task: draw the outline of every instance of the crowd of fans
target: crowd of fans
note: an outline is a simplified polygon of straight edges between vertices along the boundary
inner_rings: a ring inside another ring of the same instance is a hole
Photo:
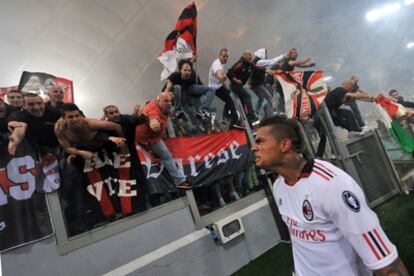
[[[121,114],[117,106],[109,105],[103,108],[103,117],[99,119],[86,118],[83,113],[74,103],[63,103],[64,90],[56,83],[52,84],[48,92],[49,101],[45,102],[38,94],[28,93],[12,90],[0,102],[0,121],[1,143],[8,143],[8,153],[14,155],[18,145],[25,138],[40,154],[51,153],[59,155],[62,184],[60,191],[61,200],[68,224],[74,234],[87,230],[101,220],[92,215],[94,222],[87,222],[87,214],[96,212],[85,201],[87,194],[85,187],[82,187],[82,173],[79,163],[81,159],[91,159],[99,149],[110,146],[121,152],[130,151],[132,160],[139,161],[135,146],[138,143],[155,154],[167,170],[178,190],[174,195],[151,197],[146,186],[146,180],[141,166],[137,166],[134,177],[143,185],[140,189],[141,205],[137,210],[142,211],[182,195],[179,190],[192,189],[182,168],[176,166],[172,155],[162,139],[167,136],[168,120],[173,121],[174,136],[190,136],[196,134],[233,129],[245,129],[246,125],[257,121],[262,115],[269,116],[277,112],[283,113],[285,109],[283,92],[280,84],[274,77],[275,70],[292,71],[295,67],[304,68],[316,66],[310,59],[298,60],[298,51],[292,47],[287,53],[271,58],[267,58],[267,50],[262,48],[254,52],[247,50],[243,52],[239,60],[226,71],[224,67],[229,57],[229,50],[224,48],[219,51],[218,58],[214,60],[209,71],[208,84],[204,84],[195,71],[191,60],[181,60],[178,64],[178,71],[170,75],[159,95],[146,103],[144,107],[137,105],[132,114]],[[324,99],[335,125],[345,128],[350,132],[363,132],[365,124],[355,100],[375,101],[375,97],[362,90],[358,84],[358,77],[354,76],[343,82],[342,86],[331,90]],[[246,195],[259,185],[253,165],[246,170],[195,191],[200,210],[204,212],[213,210]],[[394,88],[389,94],[391,100],[409,108],[414,108],[414,103],[405,101]],[[224,103],[223,114],[218,117],[213,111],[212,103],[216,95]],[[322,139],[324,133],[320,121],[316,116],[314,125]],[[237,108],[234,98],[240,99],[242,109]],[[253,106],[252,91],[257,97],[257,103]],[[317,155],[322,156],[324,151],[318,151]],[[247,120],[243,120],[242,114],[246,115]],[[344,103],[350,107],[344,109]],[[408,117],[414,114],[408,111]]]

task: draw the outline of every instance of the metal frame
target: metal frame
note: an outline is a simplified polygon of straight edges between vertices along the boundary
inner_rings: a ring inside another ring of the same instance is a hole
[[[401,192],[401,188],[403,185],[394,166],[391,161],[386,154],[386,150],[383,145],[379,137],[378,129],[376,130],[365,134],[357,139],[358,138],[352,138],[345,142],[346,147],[354,143],[358,140],[368,138],[373,136],[375,141],[378,148],[382,149],[379,153],[385,165],[384,169],[390,172],[392,182],[394,189],[389,193],[380,197],[373,201],[369,202],[370,207],[374,207],[377,206]],[[352,154],[350,158],[358,158],[358,154]]]
[[[58,193],[47,194],[47,199],[49,206],[56,237],[58,254],[63,255],[80,248],[99,241],[119,233],[133,228],[181,209],[189,207],[194,220],[196,228],[200,229],[208,225],[224,218],[232,214],[257,202],[266,197],[265,191],[263,190],[253,193],[241,199],[202,217],[200,215],[194,195],[193,190],[187,190],[185,196],[162,205],[152,208],[147,211],[136,214],[102,226],[69,238],[59,198]],[[241,102],[232,95],[246,128],[246,131],[250,144],[253,140],[252,132],[245,114],[240,110]],[[168,128],[169,137],[175,137],[174,129],[169,119]]]
[[[360,152],[350,154],[347,146],[354,143],[358,140],[373,136],[377,144],[377,147],[381,149],[380,154],[387,168],[384,168],[392,174],[392,181],[395,189],[389,193],[373,201],[368,203],[372,208],[380,204],[399,193],[402,185],[401,182],[397,176],[398,175],[394,166],[385,153],[385,149],[380,139],[377,131],[366,133],[359,137],[352,138],[345,141],[340,141],[335,131],[334,124],[325,103],[323,102],[319,110],[322,122],[324,126],[326,133],[328,139],[332,149],[336,156],[336,160],[340,161],[344,170],[353,177],[356,182],[360,185],[365,195],[364,187],[362,186],[362,182],[356,169],[355,165],[352,160],[354,158],[358,158]]]
[[[229,204],[210,213],[203,216],[200,216],[193,192],[190,190],[187,191],[187,195],[190,207],[191,212],[195,223],[196,229],[199,230],[215,222],[225,218],[229,216],[242,209],[246,208],[255,203],[266,197],[264,190],[260,190],[236,201]]]
[[[47,200],[50,207],[50,212],[55,232],[57,244],[58,254],[63,255],[80,248],[96,242],[146,223],[188,206],[188,202],[186,197],[182,197],[156,207],[150,209],[113,222],[72,237],[68,237],[67,231],[60,203],[59,197],[57,192],[47,195]]]
[[[229,204],[213,212],[203,216],[200,215],[196,201],[192,190],[188,190],[186,193],[190,209],[197,229],[201,229],[238,211],[249,206],[258,201],[266,197],[265,190],[260,190],[236,201]],[[241,118],[246,128],[246,132],[249,143],[252,144],[253,142],[253,134],[246,116],[243,110],[240,100],[232,94],[230,94],[235,104]]]
[[[327,107],[326,106],[325,102],[322,102],[319,111],[318,111],[326,133],[329,142],[332,150],[335,154],[336,160],[340,161],[343,169],[348,173],[355,179],[357,183],[361,183],[358,173],[351,159],[354,158],[349,153],[344,143],[340,141],[335,130],[335,126],[333,122]]]

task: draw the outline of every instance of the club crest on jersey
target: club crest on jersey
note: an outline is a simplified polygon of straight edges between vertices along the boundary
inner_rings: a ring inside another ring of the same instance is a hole
[[[312,207],[309,201],[308,200],[304,200],[302,207],[303,214],[306,220],[311,221],[313,220],[314,215]]]
[[[279,198],[279,206],[282,206],[283,202],[282,203],[282,198]]]
[[[342,194],[342,198],[346,206],[350,209],[355,212],[359,212],[360,208],[360,203],[356,195],[349,191],[345,190]]]

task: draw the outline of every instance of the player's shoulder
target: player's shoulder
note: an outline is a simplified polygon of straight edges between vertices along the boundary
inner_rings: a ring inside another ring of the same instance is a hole
[[[319,185],[326,189],[330,190],[332,192],[335,190],[341,191],[344,190],[355,191],[359,189],[358,185],[352,177],[346,172],[340,168],[326,161],[315,159],[314,162],[312,173],[322,181],[317,181]]]
[[[321,180],[323,180],[322,183],[326,183],[331,182],[340,174],[342,173],[340,169],[332,164],[328,162],[319,159],[315,159],[309,162],[311,162],[311,172],[313,175]]]

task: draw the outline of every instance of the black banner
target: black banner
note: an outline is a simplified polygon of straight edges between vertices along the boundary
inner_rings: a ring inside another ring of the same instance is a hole
[[[209,135],[202,135],[194,137],[183,137],[171,138],[164,140],[167,146],[173,155],[176,165],[183,168],[189,182],[193,187],[197,187],[211,184],[227,176],[236,174],[241,171],[246,170],[251,163],[252,159],[251,153],[247,144],[247,139],[244,131],[236,130],[231,130]],[[152,155],[150,150],[138,144],[137,149],[147,180],[148,189],[150,194],[163,193],[166,191],[175,191],[176,189],[171,178],[168,174],[163,166],[156,156]]]
[[[45,195],[45,192],[50,192],[55,190],[59,187],[60,181],[58,170],[57,160],[54,155],[46,154],[39,163],[36,151],[24,140],[17,148],[15,157],[8,154],[6,141],[0,144],[0,251],[4,251],[19,246],[38,240],[45,238],[53,234],[53,230]]]
[[[88,192],[98,203],[98,208],[105,219],[111,219],[118,215],[126,216],[135,213],[139,210],[143,210],[145,203],[142,198],[143,188],[143,183],[138,183],[136,171],[138,165],[135,158],[131,158],[130,153],[119,153],[115,151],[107,149],[102,149],[95,154],[93,158],[83,160],[83,172],[86,183],[86,188]]]

